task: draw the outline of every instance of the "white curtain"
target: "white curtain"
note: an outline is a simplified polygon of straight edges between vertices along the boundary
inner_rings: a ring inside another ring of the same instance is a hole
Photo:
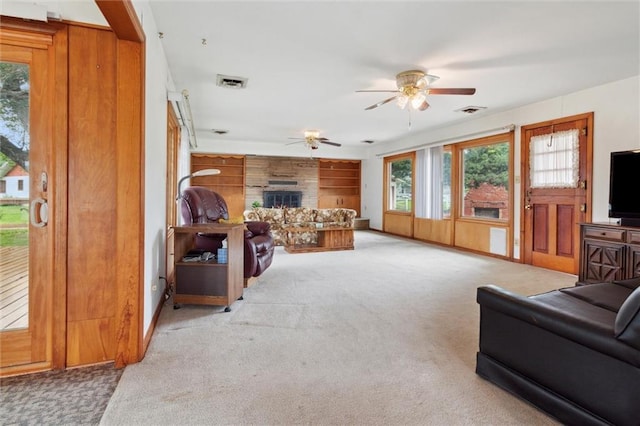
[[[414,189],[415,193],[414,205],[414,213],[417,218],[427,218],[427,196],[428,198],[427,189],[427,160],[426,149],[421,149],[416,151],[415,172],[416,181]]]
[[[532,137],[530,143],[530,180],[532,188],[577,188],[579,179],[579,129],[574,129]]]
[[[442,219],[443,215],[442,210],[442,156],[443,150],[441,146],[435,147],[427,148],[416,151],[416,159],[415,208],[415,216],[421,218]]]
[[[442,146],[428,148],[428,157],[430,172],[428,175],[429,200],[427,205],[431,208],[428,212],[428,217],[435,219],[442,219],[443,215],[442,209],[443,197],[442,185],[443,169],[442,165],[443,157],[443,150]]]

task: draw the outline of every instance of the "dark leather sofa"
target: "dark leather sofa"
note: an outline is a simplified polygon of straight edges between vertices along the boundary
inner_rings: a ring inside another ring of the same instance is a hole
[[[204,187],[193,186],[185,189],[181,194],[181,213],[184,224],[213,223],[229,219],[227,204],[221,195]],[[244,270],[245,286],[248,279],[259,276],[271,265],[274,253],[275,242],[270,232],[270,224],[266,222],[256,222],[244,222],[245,227],[244,236]],[[227,235],[215,234],[197,234],[195,240],[195,248],[202,249],[215,253],[217,249],[222,247],[222,242]]]
[[[477,301],[480,306],[480,336],[476,373],[482,377],[532,404],[566,425],[640,425],[640,277],[629,280],[570,287],[528,297],[522,296],[492,285],[477,288]]]

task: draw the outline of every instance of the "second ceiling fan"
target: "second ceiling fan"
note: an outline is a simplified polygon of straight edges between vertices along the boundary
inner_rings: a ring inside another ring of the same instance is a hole
[[[338,147],[342,144],[335,142],[331,141],[327,138],[319,136],[319,131],[315,130],[308,130],[304,132],[304,139],[296,138],[289,138],[292,139],[297,139],[297,141],[286,144],[289,145],[304,142],[308,148],[314,150],[319,148],[319,144],[325,144]]]
[[[395,100],[400,108],[404,109],[408,106],[415,110],[422,111],[429,108],[429,104],[426,100],[427,95],[472,95],[476,93],[476,88],[433,88],[429,86],[440,77],[427,74],[419,70],[410,70],[401,72],[396,75],[397,90],[358,90],[355,92],[380,92],[395,93],[395,95],[370,106],[364,110],[371,110]]]

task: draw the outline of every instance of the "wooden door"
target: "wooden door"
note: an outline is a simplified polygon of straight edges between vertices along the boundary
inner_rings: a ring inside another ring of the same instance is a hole
[[[3,162],[12,165],[10,175],[19,177],[17,191],[11,198],[26,217],[16,219],[10,230],[5,227],[1,241],[2,261],[0,266],[2,330],[0,334],[0,370],[2,374],[15,372],[50,368],[52,360],[54,257],[54,244],[56,209],[55,199],[56,189],[53,148],[52,106],[53,94],[51,55],[50,49],[52,37],[48,34],[25,36],[10,31],[0,30],[2,42],[0,48],[0,61],[2,65],[2,79],[3,125],[12,129],[2,139]],[[9,176],[2,176],[6,183]]]
[[[591,216],[592,142],[593,114],[589,113],[522,127],[522,169],[521,173],[523,184],[523,239],[524,263],[574,274],[578,272],[580,246],[579,223],[589,221]]]

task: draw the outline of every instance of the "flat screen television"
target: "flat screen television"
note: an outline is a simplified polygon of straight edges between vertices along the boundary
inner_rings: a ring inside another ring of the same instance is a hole
[[[640,150],[612,152],[610,166],[609,210],[608,214],[610,218],[620,218],[620,225],[633,226],[640,226]]]

